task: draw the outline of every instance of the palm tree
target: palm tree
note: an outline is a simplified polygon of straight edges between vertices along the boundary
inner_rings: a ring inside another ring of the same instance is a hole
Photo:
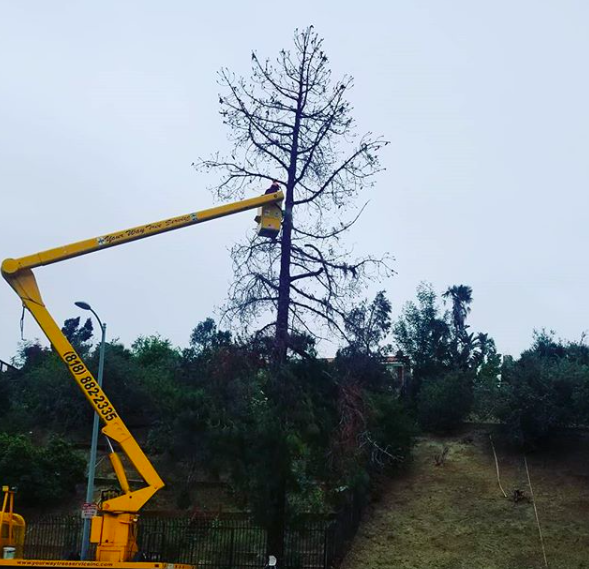
[[[450,299],[452,303],[452,317],[456,338],[463,338],[467,327],[465,323],[467,315],[471,312],[470,304],[472,303],[472,287],[465,285],[453,285],[446,290],[442,296],[445,299]]]

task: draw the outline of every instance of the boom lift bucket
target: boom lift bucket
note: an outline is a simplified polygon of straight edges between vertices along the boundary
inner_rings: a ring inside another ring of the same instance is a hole
[[[257,230],[258,235],[268,238],[276,238],[280,232],[282,217],[282,211],[281,206],[275,203],[267,204],[259,208],[255,220],[258,223]]]

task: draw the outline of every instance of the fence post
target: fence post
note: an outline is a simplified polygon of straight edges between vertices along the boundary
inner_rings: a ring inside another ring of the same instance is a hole
[[[328,567],[328,537],[329,525],[324,523],[323,526],[323,538],[324,536],[323,543],[323,569],[327,569]]]
[[[229,565],[232,569],[234,566],[234,558],[235,538],[235,528],[232,524],[231,531],[231,536],[230,557],[230,561]]]

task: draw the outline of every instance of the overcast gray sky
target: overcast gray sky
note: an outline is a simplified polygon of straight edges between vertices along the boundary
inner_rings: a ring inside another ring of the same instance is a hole
[[[379,2],[312,1],[280,2],[112,1],[0,1],[0,258],[21,256],[84,238],[208,207],[213,203],[205,178],[189,166],[196,158],[227,147],[226,134],[218,114],[216,72],[222,65],[247,75],[251,50],[272,58],[282,47],[290,48],[293,29],[313,23],[324,41],[335,75],[353,74],[356,85],[351,95],[360,132],[370,130],[392,140],[381,156],[387,169],[370,195],[371,203],[349,239],[359,251],[392,252],[397,275],[384,284],[397,314],[421,280],[431,281],[438,291],[460,282],[474,287],[471,325],[494,336],[501,352],[516,354],[530,343],[533,328],[550,327],[563,337],[577,340],[589,326],[587,240],[589,161],[588,3],[584,1],[505,0],[489,2],[424,0]],[[157,333],[185,346],[191,329],[223,302],[232,273],[228,248],[252,229],[252,215],[247,213],[36,270],[44,300],[58,322],[79,314],[72,302],[82,299],[92,304],[109,326],[109,334],[129,343],[140,334]],[[0,285],[0,360],[13,357],[19,340],[20,303],[4,281]],[[25,329],[26,339],[42,336],[29,315]]]

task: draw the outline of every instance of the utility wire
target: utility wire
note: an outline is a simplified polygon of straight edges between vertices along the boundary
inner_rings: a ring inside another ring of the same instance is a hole
[[[505,498],[507,498],[507,495],[503,488],[501,484],[498,460],[494,444],[491,435],[489,435],[489,437],[491,444],[494,456],[496,471],[498,485]]]
[[[531,497],[536,519],[539,534],[542,550],[545,566],[546,568],[550,567],[548,565],[544,543],[543,536],[541,528],[537,509],[533,491],[531,482],[527,460],[526,456],[524,454],[524,461],[530,492]]]

